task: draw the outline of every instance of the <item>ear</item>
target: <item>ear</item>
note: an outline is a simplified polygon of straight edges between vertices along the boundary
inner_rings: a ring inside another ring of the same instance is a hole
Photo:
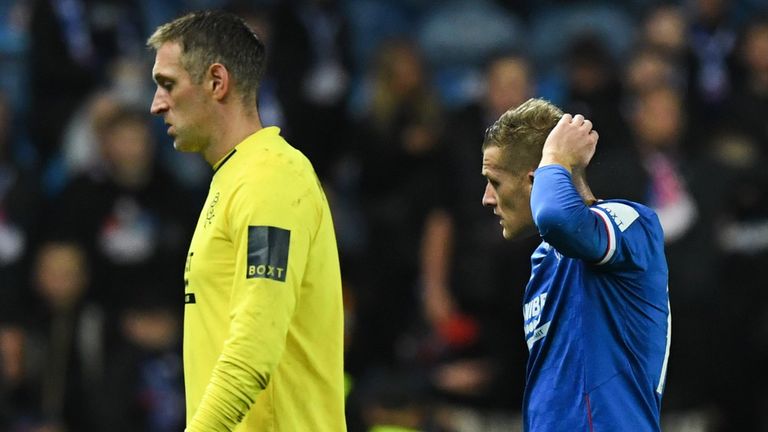
[[[215,100],[220,101],[224,99],[228,93],[230,84],[230,78],[229,73],[225,66],[219,63],[213,63],[208,69],[206,78],[207,78],[208,89],[210,90],[212,95]]]
[[[533,170],[529,170],[526,176],[528,181],[528,185],[531,186],[533,185],[534,179],[534,172]]]

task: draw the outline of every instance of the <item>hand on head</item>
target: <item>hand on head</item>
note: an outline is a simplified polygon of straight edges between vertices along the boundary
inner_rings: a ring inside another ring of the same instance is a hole
[[[592,127],[592,122],[580,114],[573,116],[569,114],[564,114],[558,123],[549,134],[544,144],[540,166],[555,164],[560,164],[570,171],[585,169],[594,154],[599,135]]]

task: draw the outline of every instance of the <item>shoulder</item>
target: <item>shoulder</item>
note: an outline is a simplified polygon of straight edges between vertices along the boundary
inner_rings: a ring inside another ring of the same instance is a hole
[[[235,211],[277,213],[290,211],[295,212],[300,204],[307,205],[307,209],[318,208],[322,198],[320,186],[311,163],[303,154],[278,137],[253,148],[245,149],[231,159],[232,166],[227,171],[216,174],[226,174],[226,179],[221,179],[222,190],[228,190],[229,204]]]
[[[279,185],[283,188],[307,186],[314,182],[315,174],[313,166],[301,152],[290,145],[280,137],[276,138],[260,144],[258,147],[238,151],[241,155],[233,161],[234,175],[232,180],[239,185],[244,186],[263,188],[267,186],[275,186]]]
[[[662,228],[658,217],[654,210],[642,204],[628,200],[613,199],[609,200],[602,200],[591,206],[590,210],[601,216],[606,222],[612,221],[622,234],[634,226],[640,226],[651,236],[663,236]]]

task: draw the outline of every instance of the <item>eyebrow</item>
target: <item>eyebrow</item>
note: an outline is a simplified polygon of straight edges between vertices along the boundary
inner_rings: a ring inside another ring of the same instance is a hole
[[[153,81],[157,84],[160,82],[158,81],[164,80],[173,81],[173,79],[159,72],[158,72],[153,75]]]

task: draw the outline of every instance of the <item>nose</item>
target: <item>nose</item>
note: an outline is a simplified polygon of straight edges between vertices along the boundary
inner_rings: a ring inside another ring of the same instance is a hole
[[[482,202],[483,206],[490,207],[495,207],[497,203],[496,198],[495,192],[489,182],[486,186],[483,197],[482,198]]]
[[[168,110],[168,105],[165,99],[161,93],[161,89],[159,87],[155,93],[153,99],[150,109],[150,112],[154,115],[160,115]]]

